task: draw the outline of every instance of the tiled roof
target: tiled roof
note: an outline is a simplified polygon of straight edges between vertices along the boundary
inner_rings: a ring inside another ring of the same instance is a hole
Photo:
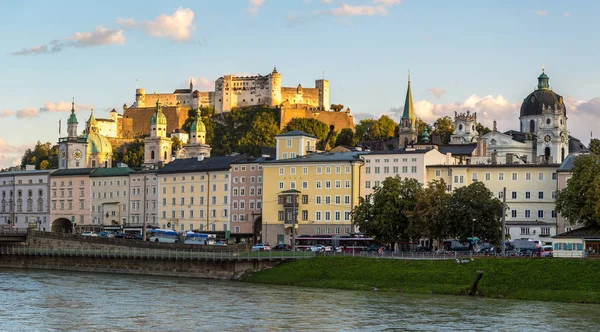
[[[307,155],[294,158],[267,161],[263,164],[268,165],[268,164],[289,163],[303,163],[318,162],[316,163],[325,162],[345,162],[358,161],[360,160],[359,156],[368,153],[363,151],[359,152],[351,151],[353,152],[332,152],[312,153]]]
[[[589,226],[580,228],[556,235],[552,238],[600,238],[600,225],[595,225],[593,226]]]
[[[313,138],[317,139],[315,138],[318,138],[312,135],[311,135],[299,130],[295,130],[276,135],[275,137],[282,137],[303,136]]]
[[[568,155],[563,161],[558,169],[558,172],[571,172],[572,169],[574,165],[574,163],[577,158],[577,156],[575,155]]]
[[[476,143],[472,144],[451,144],[439,145],[438,147],[438,151],[444,154],[449,153],[453,155],[472,155],[473,151],[476,149],[477,145]]]
[[[128,167],[115,167],[111,168],[98,168],[94,171],[92,172],[90,176],[93,177],[100,177],[121,176],[127,176],[131,173],[135,173],[136,172],[132,169]]]
[[[201,161],[196,158],[177,159],[171,162],[162,168],[158,170],[158,174],[166,174],[192,172],[205,172],[214,171],[229,170],[231,164],[235,161],[246,159],[247,155],[237,155],[235,156],[218,156],[205,158]]]
[[[58,170],[52,173],[51,175],[52,177],[59,176],[72,176],[85,175],[89,175],[96,169],[94,168],[82,168],[78,169],[64,169]]]
[[[0,176],[12,176],[31,175],[39,175],[53,172],[54,170],[30,170],[26,171],[16,171],[4,172],[0,172]]]
[[[578,139],[572,136],[569,136],[569,153],[581,153],[590,152],[590,150]]]

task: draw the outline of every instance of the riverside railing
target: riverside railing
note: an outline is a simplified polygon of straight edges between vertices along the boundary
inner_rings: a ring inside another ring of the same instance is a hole
[[[246,260],[292,260],[316,257],[314,252],[306,252],[246,251],[211,251],[187,249],[179,250],[163,250],[139,248],[121,249],[92,249],[70,248],[44,248],[21,246],[0,246],[0,255],[42,256],[61,257],[74,257],[118,259],[159,259],[192,260],[237,261]]]

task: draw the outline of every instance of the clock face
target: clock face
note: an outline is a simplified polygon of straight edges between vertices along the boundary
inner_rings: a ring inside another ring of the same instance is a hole
[[[551,141],[551,137],[550,135],[546,135],[544,138],[545,143],[546,142],[550,142]]]
[[[65,150],[62,150],[60,153],[61,160],[62,159],[66,159],[67,155]]]
[[[73,156],[75,160],[80,160],[82,156],[82,154],[81,150],[78,149],[73,152]]]

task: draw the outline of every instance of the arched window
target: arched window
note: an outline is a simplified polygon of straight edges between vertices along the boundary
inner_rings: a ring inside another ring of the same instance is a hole
[[[404,143],[404,147],[408,147],[408,142],[409,144],[408,138],[405,138]]]
[[[550,147],[546,147],[545,149],[545,153],[544,156],[546,161],[548,161],[551,153]]]
[[[164,155],[163,159],[166,160],[167,160],[167,151],[164,151]]]
[[[92,163],[92,168],[95,168],[96,166],[96,161],[94,160],[93,159],[91,165]]]
[[[154,160],[155,156],[155,153],[153,149],[151,152],[151,160]]]
[[[561,150],[561,161],[564,161],[565,157],[565,151],[564,146]]]
[[[530,120],[530,132],[533,133],[535,132],[535,122],[534,120]]]

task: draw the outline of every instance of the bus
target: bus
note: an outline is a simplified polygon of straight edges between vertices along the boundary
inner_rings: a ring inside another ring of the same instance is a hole
[[[164,229],[153,229],[150,234],[150,241],[153,242],[178,243],[179,243],[179,235],[176,231]]]
[[[185,237],[184,244],[194,244],[203,245],[207,244],[208,238],[209,240],[209,235],[207,234],[198,233],[190,232],[186,232]]]
[[[347,251],[360,251],[364,250],[370,246],[376,245],[377,243],[374,239],[363,235],[350,235],[346,236],[326,235],[299,235],[296,239],[296,250],[305,251],[310,250],[312,246],[317,245],[330,246],[333,248],[343,248]]]

